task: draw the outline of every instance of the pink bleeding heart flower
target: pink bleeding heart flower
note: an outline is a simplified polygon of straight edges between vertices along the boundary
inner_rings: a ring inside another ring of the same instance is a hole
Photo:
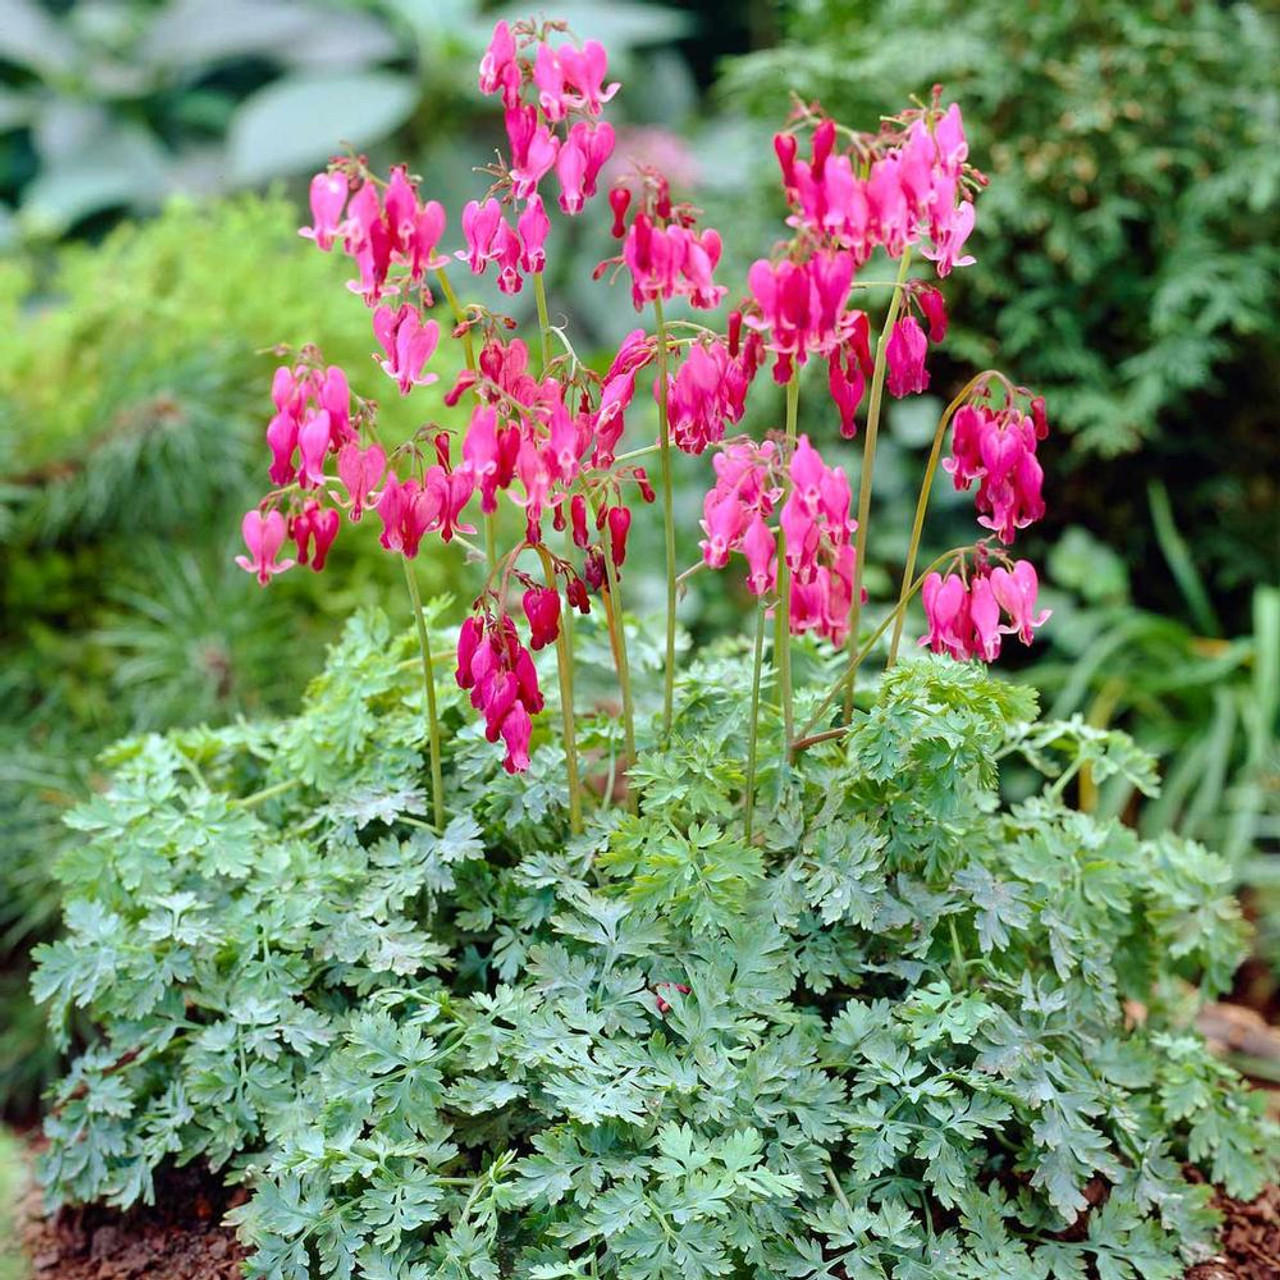
[[[970,201],[965,201],[947,211],[946,216],[936,215],[932,227],[933,247],[923,249],[923,256],[934,261],[938,276],[945,279],[955,267],[973,265],[976,260],[972,255],[961,256],[961,250],[973,231],[975,220],[975,205]]]
[[[929,326],[928,341],[936,345],[945,340],[948,324],[948,317],[944,300],[940,290],[927,286],[919,289],[916,298]]]
[[[355,442],[348,442],[339,449],[337,464],[339,476],[347,490],[350,501],[349,517],[353,523],[359,522],[364,509],[374,497],[374,491],[381,482],[386,470],[386,456],[382,447],[374,443],[362,451]]]
[[[578,214],[585,204],[584,184],[587,164],[586,154],[572,134],[560,148],[556,162],[557,175],[561,185],[559,204],[562,211],[569,215]]]
[[[356,262],[360,275],[359,280],[350,284],[350,288],[363,296],[368,306],[376,305],[385,287],[393,248],[391,234],[384,218],[378,191],[373,182],[367,180],[351,198],[343,228],[345,250]]]
[[[431,498],[415,480],[401,483],[393,471],[388,478],[375,509],[384,526],[379,540],[385,549],[399,553],[408,559],[416,558],[421,540],[431,521]]]
[[[538,91],[538,102],[547,120],[553,122],[563,120],[568,106],[564,100],[564,73],[555,52],[548,44],[543,43],[538,48],[535,58],[532,76],[534,84]]]
[[[473,200],[465,205],[461,219],[463,234],[468,247],[466,252],[458,251],[455,257],[467,262],[473,274],[483,275],[493,256],[493,241],[502,217],[501,204],[491,197],[482,204]]]
[[[956,490],[969,489],[974,479],[979,479],[986,473],[982,457],[982,439],[988,427],[989,411],[980,405],[965,403],[955,413],[952,420],[952,452],[950,457],[943,460],[943,466],[952,476]]]
[[[929,376],[925,363],[928,342],[922,328],[914,316],[905,316],[896,322],[888,342],[886,353],[888,372],[886,385],[891,395],[900,397],[925,391],[929,384]]]
[[[326,410],[310,411],[300,425],[298,433],[298,444],[301,461],[297,479],[303,488],[314,488],[323,484],[325,479],[324,464],[332,443],[332,432],[329,414]]]
[[[464,621],[460,629],[457,651],[457,665],[454,678],[460,688],[466,689],[471,687],[472,678],[471,673],[473,660],[483,637],[483,631],[479,618],[470,614]]]
[[[266,432],[266,440],[272,454],[272,461],[268,473],[273,485],[287,485],[295,479],[296,473],[293,457],[298,441],[299,422],[292,412],[282,411],[273,416]]]
[[[556,163],[560,140],[544,123],[539,122],[536,108],[530,105],[509,110],[504,114],[511,151],[510,173],[514,198],[524,200],[536,190],[538,184]]]
[[[525,591],[522,600],[523,608],[530,625],[530,648],[537,651],[546,646],[555,643],[559,636],[560,624],[560,596],[557,590],[546,587],[533,587]]]
[[[829,384],[830,396],[840,415],[840,427],[842,436],[847,439],[853,439],[857,433],[856,413],[865,391],[865,379],[856,359],[843,364],[841,352],[836,351],[828,358]]]
[[[993,590],[993,584],[989,577],[976,573],[970,584],[968,612],[973,631],[972,643],[974,655],[989,663],[999,656],[1001,646],[1000,605]]]
[[[979,441],[979,449],[983,473],[975,504],[980,512],[979,523],[993,530],[1005,545],[1013,543],[1016,531],[1044,517],[1045,505],[1042,495],[1043,471],[1035,455],[1036,433],[1032,420],[1015,412],[986,418]]]
[[[519,236],[504,219],[498,224],[493,243],[493,257],[499,268],[498,287],[503,293],[512,294],[519,292],[523,285],[523,277],[521,273],[521,264],[523,256],[523,247]]]
[[[753,517],[742,540],[741,548],[748,565],[748,587],[758,597],[772,589],[776,582],[776,538],[758,511]]]
[[[411,280],[415,283],[422,283],[428,270],[436,270],[447,265],[449,260],[446,256],[436,253],[436,248],[445,232],[447,220],[444,208],[438,201],[430,200],[417,210],[408,247],[408,254]]]
[[[532,736],[532,721],[524,702],[516,701],[501,722],[500,732],[507,752],[502,765],[507,772],[513,774],[527,771],[530,761],[530,748]]]
[[[477,405],[473,411],[463,443],[464,466],[468,469],[481,494],[482,513],[491,514],[497,510],[496,493],[501,484],[501,453],[496,410],[489,406]]]
[[[309,200],[312,217],[312,226],[300,228],[299,235],[314,241],[319,248],[325,251],[330,250],[339,231],[349,192],[349,182],[344,174],[327,172],[313,176],[309,190]]]
[[[239,567],[256,575],[260,585],[266,586],[272,577],[291,568],[295,562],[291,559],[280,561],[276,558],[287,536],[287,524],[284,515],[275,509],[265,514],[256,508],[247,512],[242,520],[241,529],[243,539],[250,554],[237,556],[235,561]]]
[[[1010,624],[1000,628],[1005,634],[1018,635],[1024,644],[1030,644],[1033,638],[1033,631],[1044,624],[1051,615],[1051,611],[1043,610],[1037,614],[1038,576],[1033,565],[1027,561],[1016,561],[1011,571],[998,566],[990,574],[991,589],[1001,608],[1009,615]]]
[[[423,368],[438,344],[439,326],[432,318],[423,323],[416,309],[406,302],[395,313],[387,306],[380,306],[374,313],[373,325],[376,336],[387,355],[380,363],[383,370],[397,381],[401,394],[406,396],[413,386],[429,385],[439,379],[435,373],[423,374]]]
[[[944,579],[938,572],[928,574],[922,588],[922,600],[929,629],[928,634],[920,639],[920,644],[929,646],[935,653],[947,652],[961,661],[970,657],[972,652],[972,626],[969,616],[969,595],[965,584],[958,574],[950,574]]]
[[[604,87],[604,81],[608,65],[607,52],[597,40],[587,40],[580,51],[568,45],[557,50],[557,60],[562,81],[577,93],[569,94],[562,89],[562,100],[592,116],[599,115],[603,104],[611,100],[621,86],[616,82]]]
[[[294,516],[289,523],[289,532],[297,547],[297,564],[305,566],[310,562],[314,572],[323,571],[329,550],[337,536],[341,521],[340,514],[335,508],[323,508],[317,501],[308,501],[301,512]]]
[[[738,546],[749,512],[735,491],[722,492],[718,484],[708,492],[704,501],[704,513],[701,525],[707,536],[701,543],[704,561],[710,568],[724,568],[728,563],[730,552]]]
[[[506,106],[513,107],[519,102],[522,79],[522,72],[517,57],[516,42],[506,21],[499,21],[496,25],[489,45],[481,61],[479,71],[479,88],[482,94],[488,96],[501,91]]]
[[[327,368],[318,395],[320,405],[329,415],[332,444],[334,448],[357,437],[350,420],[350,393],[348,380],[344,370],[338,366],[334,365]]]
[[[628,534],[631,522],[631,513],[628,508],[621,506],[613,506],[608,509],[606,518],[609,535],[609,547],[611,559],[615,568],[621,569],[626,557]]]
[[[563,190],[558,202],[564,212],[571,215],[581,211],[586,199],[595,195],[599,173],[612,154],[615,143],[614,129],[605,121],[594,124],[580,121],[573,126],[565,143],[561,146],[557,161],[557,172]]]
[[[524,211],[520,214],[517,224],[517,232],[521,246],[520,267],[530,274],[541,273],[545,268],[546,260],[544,247],[550,228],[550,222],[541,199],[536,193],[529,197]]]

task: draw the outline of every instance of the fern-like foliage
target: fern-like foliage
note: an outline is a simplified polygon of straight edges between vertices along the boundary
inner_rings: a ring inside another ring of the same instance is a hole
[[[1056,784],[1010,808],[998,802],[998,756],[1010,745],[1150,783],[1150,762],[1121,734],[1091,734],[1078,724],[1032,728],[1035,698],[972,667],[925,657],[896,667],[846,742],[813,748],[787,775],[765,769],[757,841],[741,836],[745,655],[728,648],[696,660],[681,681],[678,732],[664,750],[648,741],[634,770],[640,812],[603,809],[582,837],[567,838],[563,768],[547,743],[522,778],[502,774],[445,670],[439,673],[449,825],[429,828],[423,704],[411,643],[376,615],[355,619],[293,720],[139,738],[112,751],[110,787],[71,816],[80,841],[61,859],[68,937],[41,950],[35,988],[58,1034],[78,1009],[101,1030],[55,1090],[43,1173],[56,1199],[146,1200],[160,1161],[203,1159],[247,1183],[251,1198],[234,1215],[253,1252],[250,1275],[287,1280],[334,1277],[834,1277],[1178,1277],[1213,1241],[1206,1189],[1184,1182],[1178,1162],[1190,1159],[1237,1195],[1252,1195],[1275,1168],[1274,1136],[1256,1100],[1188,1027],[1195,997],[1222,989],[1242,952],[1243,929],[1220,858],[1172,836],[1153,841],[1065,807]],[[604,733],[605,711],[582,717],[585,735]]]

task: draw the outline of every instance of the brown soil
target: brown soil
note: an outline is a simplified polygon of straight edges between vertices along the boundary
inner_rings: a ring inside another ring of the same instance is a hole
[[[1221,1253],[1213,1259],[1194,1268],[1188,1273],[1187,1280],[1280,1280],[1280,1187],[1270,1186],[1254,1201],[1245,1203],[1217,1194],[1214,1203],[1226,1215],[1221,1240]]]
[[[226,1211],[245,1197],[242,1192],[228,1192],[214,1180],[193,1169],[175,1170],[157,1179],[156,1205],[123,1213],[95,1206],[63,1210],[49,1218],[43,1215],[38,1190],[31,1189],[20,1211],[20,1228],[35,1280],[132,1280],[144,1276],[149,1280],[239,1280],[244,1254],[231,1229],[220,1225]]]

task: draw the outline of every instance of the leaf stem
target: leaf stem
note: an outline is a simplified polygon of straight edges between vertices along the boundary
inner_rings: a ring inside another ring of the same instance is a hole
[[[936,428],[917,503],[910,542],[901,582],[899,602],[886,668],[891,668],[896,661],[907,610],[903,606],[911,585],[926,513],[947,429],[954,415],[981,383],[991,376],[993,371],[985,370],[969,380],[943,412]]]
[[[482,517],[485,536],[486,556],[491,573],[497,564],[497,534],[496,530],[497,518],[496,513],[484,513]],[[444,267],[437,267],[436,271],[442,290],[458,324],[462,324],[466,317]],[[474,375],[477,370],[477,366],[472,335],[468,327],[462,335],[465,366]]]
[[[569,799],[571,832],[576,835],[583,831],[581,789],[576,746],[573,657],[571,632],[564,624],[569,615],[567,609],[562,615],[556,646],[567,780]],[[549,552],[541,544],[534,547],[543,564],[547,586],[559,593],[554,566]]]
[[[660,444],[655,444],[635,449],[615,456],[614,461],[615,465],[621,463],[627,463],[660,451]]]
[[[433,815],[437,831],[443,831],[445,823],[441,752],[441,737],[437,711],[433,665],[428,632],[418,585],[413,566],[408,558],[402,557],[406,580],[413,609],[422,662],[428,724],[430,770],[432,782]]]
[[[634,707],[619,581],[612,557],[611,535],[606,521],[602,530],[606,579],[604,602],[607,622],[622,701],[624,735],[627,760],[627,794],[629,807],[635,808],[635,797],[630,783],[629,770],[636,759],[636,748],[634,726]]]
[[[276,796],[283,794],[302,784],[302,779],[296,776],[271,785],[247,796],[234,799],[229,802],[231,807],[248,809],[253,808]]]
[[[778,537],[777,566],[778,601],[775,613],[775,654],[783,719],[783,764],[789,764],[794,733],[794,714],[792,677],[790,624],[792,584],[786,552],[785,534],[780,527]],[[790,467],[797,436],[799,383],[799,367],[797,363],[786,386],[786,415],[785,424],[787,469],[784,473],[782,502],[784,506],[791,490]]]
[[[862,590],[873,474],[887,363],[887,346],[900,309],[904,291],[900,287],[894,289],[877,345],[870,395],[859,492],[854,571],[848,642],[851,674],[846,691],[845,704],[846,720],[852,716],[854,684],[852,677],[856,669],[862,606]],[[899,286],[905,283],[911,258],[911,249],[903,248],[897,280]]]
[[[744,838],[747,843],[751,842],[753,827],[758,737],[758,723],[766,614],[764,599],[762,595],[757,606],[753,661],[752,687],[744,800]]]
[[[537,272],[533,275],[535,299],[539,323],[541,343],[542,371],[544,377],[551,360],[551,329],[543,273]]]
[[[667,330],[661,297],[654,297],[653,303],[657,332],[659,443],[664,512],[667,587],[666,644],[663,705],[663,741],[669,741],[673,721],[676,642],[677,575],[673,485],[668,403],[668,361]]]

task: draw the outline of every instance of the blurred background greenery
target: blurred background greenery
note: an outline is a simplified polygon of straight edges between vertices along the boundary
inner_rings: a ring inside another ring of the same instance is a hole
[[[893,406],[878,465],[870,586],[883,594],[900,566],[922,458],[942,403],[973,371],[994,361],[1048,396],[1055,431],[1046,460],[1051,519],[1034,547],[1057,616],[1014,676],[1035,683],[1053,713],[1126,728],[1159,756],[1167,785],[1158,801],[1084,784],[1080,799],[1152,831],[1172,826],[1231,854],[1260,925],[1259,960],[1242,979],[1254,1004],[1272,1006],[1280,957],[1280,591],[1277,587],[1280,369],[1278,24],[1272,11],[1226,0],[792,0],[713,0],[677,5],[573,0],[538,7],[607,42],[625,89],[612,112],[626,150],[665,166],[727,240],[721,278],[732,285],[776,237],[780,210],[769,140],[796,91],[862,128],[940,82],[964,107],[973,161],[991,177],[972,244],[978,265],[951,278],[955,327],[933,370],[933,395]],[[390,402],[369,364],[368,314],[343,288],[347,265],[296,238],[306,177],[345,142],[368,152],[376,166],[404,159],[453,213],[483,185],[473,172],[501,133],[493,105],[475,92],[475,65],[499,8],[464,0],[0,0],[0,842],[0,1099],[12,1115],[30,1115],[51,1059],[25,995],[25,951],[57,921],[47,869],[63,841],[60,812],[93,784],[95,753],[124,732],[275,712],[291,704],[342,617],[364,599],[398,597],[400,582],[368,524],[339,538],[333,573],[289,573],[266,593],[231,564],[240,513],[265,485],[264,426],[274,344],[318,343],[405,432],[427,411]],[[553,313],[572,316],[577,350],[599,356],[635,322],[622,293],[590,282],[590,267],[612,251],[601,217],[554,229],[549,280]],[[701,576],[685,602],[688,625],[709,634],[739,616],[729,575]],[[681,465],[684,555],[695,559],[705,461]],[[940,483],[929,536],[939,549],[969,534],[967,509]],[[835,438],[818,377],[802,396],[802,427],[824,442]],[[642,608],[657,593],[637,572],[628,603]],[[459,588],[436,566],[433,589]]]

